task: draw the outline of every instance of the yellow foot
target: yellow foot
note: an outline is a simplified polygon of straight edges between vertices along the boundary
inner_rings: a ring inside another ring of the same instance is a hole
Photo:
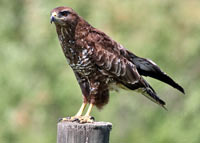
[[[79,118],[79,123],[93,123],[95,119],[93,118],[95,117],[89,116],[81,116],[81,118]]]
[[[93,123],[95,119],[93,118],[95,117],[89,116],[71,116],[73,117],[60,118],[59,121],[60,122],[64,121],[71,122],[86,123]]]
[[[62,122],[62,121],[73,122],[78,121],[78,119],[82,116],[74,116],[70,117],[61,118],[57,121]]]

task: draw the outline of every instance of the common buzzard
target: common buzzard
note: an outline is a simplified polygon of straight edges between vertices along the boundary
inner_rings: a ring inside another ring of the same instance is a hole
[[[165,109],[165,102],[160,99],[157,95],[153,88],[147,82],[142,76],[148,76],[156,79],[166,83],[184,93],[184,89],[179,85],[156,65],[153,61],[143,58],[137,56],[112,39],[103,32],[97,29],[92,26],[80,16],[71,8],[62,6],[56,8],[51,11],[51,23],[54,22],[60,43],[65,56],[69,64],[73,70],[77,79],[79,84],[82,91],[83,99],[83,103],[80,109],[77,114],[73,117],[69,118],[63,118],[63,120],[67,120],[72,121],[77,120],[82,123],[87,122],[94,122],[90,115],[91,110],[94,104],[99,109],[108,103],[109,97],[109,90],[119,88],[123,88],[138,91],[145,96]],[[90,104],[86,114],[82,116],[83,111],[88,103]]]

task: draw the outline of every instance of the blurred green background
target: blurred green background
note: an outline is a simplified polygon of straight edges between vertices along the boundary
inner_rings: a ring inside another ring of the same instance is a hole
[[[185,96],[167,85],[152,79],[146,78],[155,89],[160,97],[167,102],[168,112],[162,109],[141,95],[134,92],[120,91],[119,93],[111,92],[110,100],[109,104],[105,106],[103,110],[99,111],[95,108],[91,114],[95,117],[97,121],[107,121],[113,123],[113,128],[110,139],[111,143],[200,143],[200,1],[196,0],[115,0],[68,0],[41,0],[17,0],[13,1],[1,0],[0,5],[1,20],[0,21],[0,143],[56,143],[56,126],[58,118],[73,115],[78,111],[82,101],[81,92],[74,75],[67,63],[60,47],[55,30],[55,26],[50,24],[50,11],[57,6],[68,6],[74,9],[92,25],[102,30],[125,47],[139,56],[149,58],[156,62],[159,66],[185,88],[186,92]]]

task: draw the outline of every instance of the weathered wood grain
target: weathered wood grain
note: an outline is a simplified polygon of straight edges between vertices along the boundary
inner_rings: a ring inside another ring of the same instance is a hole
[[[57,143],[109,143],[109,139],[110,131],[112,127],[112,124],[108,122],[98,122],[81,124],[76,122],[59,122],[57,126]]]

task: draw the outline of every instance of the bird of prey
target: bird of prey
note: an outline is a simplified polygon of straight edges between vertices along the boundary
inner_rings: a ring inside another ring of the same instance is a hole
[[[139,92],[148,98],[152,101],[165,108],[165,102],[159,98],[154,90],[150,85],[142,76],[148,76],[154,78],[163,82],[175,88],[184,94],[184,89],[179,85],[156,65],[153,61],[137,56],[123,47],[122,45],[113,40],[107,35],[103,32],[97,29],[92,26],[80,16],[71,8],[62,6],[56,8],[51,11],[51,17],[50,19],[55,25],[57,33],[62,49],[67,60],[69,64],[73,70],[82,92],[83,102],[81,107],[76,115],[70,118],[63,118],[63,120],[67,120],[72,121],[77,120],[82,123],[89,122],[94,122],[90,115],[92,108],[94,105],[98,108],[101,109],[104,105],[108,103],[109,97],[109,90],[120,88],[135,90]],[[84,116],[82,115],[85,108],[88,103],[89,105],[88,110]]]

